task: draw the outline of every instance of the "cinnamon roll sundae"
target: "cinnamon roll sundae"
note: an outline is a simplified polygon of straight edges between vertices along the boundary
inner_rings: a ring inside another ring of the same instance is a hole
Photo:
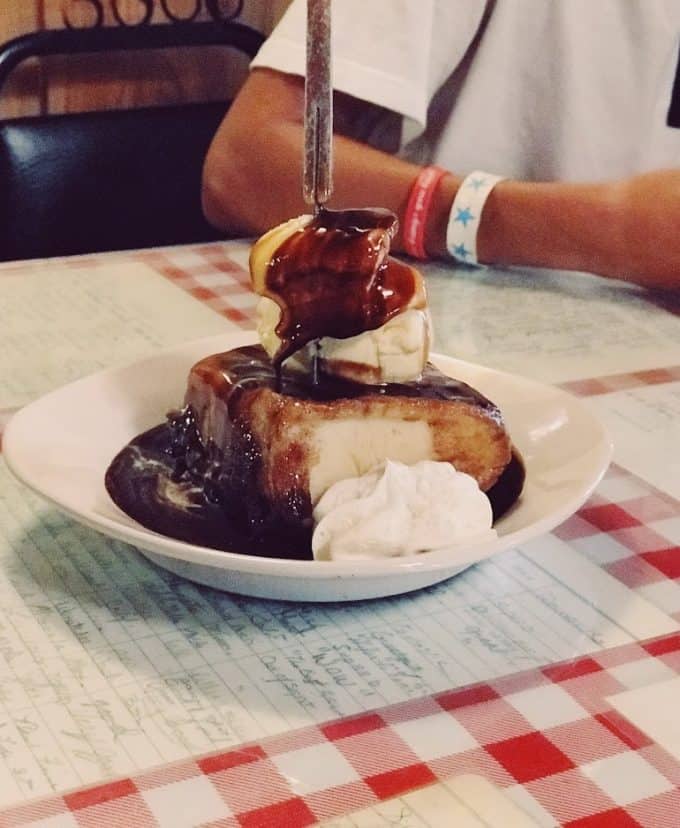
[[[249,260],[253,290],[260,295],[257,329],[260,343],[205,357],[190,370],[182,409],[169,415],[168,423],[133,441],[113,462],[107,475],[107,489],[121,508],[152,529],[201,544],[252,554],[328,558],[410,554],[489,536],[493,520],[519,497],[524,475],[498,407],[471,387],[440,372],[429,361],[431,326],[424,281],[418,270],[390,256],[390,245],[397,228],[396,215],[380,209],[335,211],[323,209],[315,216],[298,217],[269,231],[254,244]]]

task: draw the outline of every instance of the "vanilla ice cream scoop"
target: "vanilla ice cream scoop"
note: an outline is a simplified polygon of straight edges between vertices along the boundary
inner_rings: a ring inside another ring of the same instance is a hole
[[[251,252],[250,267],[254,290],[263,296],[258,306],[258,332],[262,345],[276,364],[288,359],[288,367],[309,371],[315,358],[322,372],[369,384],[415,380],[419,378],[428,359],[431,337],[431,326],[422,276],[417,270],[388,256],[390,243],[396,228],[396,215],[384,210],[360,210],[334,211],[322,210],[318,216],[301,216],[272,229],[256,242]]]
[[[419,379],[428,360],[432,337],[431,318],[427,309],[408,308],[377,329],[371,330],[343,339],[324,337],[305,346],[288,359],[286,364],[289,368],[306,372],[312,370],[312,362],[315,357],[319,359],[321,369],[324,373],[345,378],[357,382],[376,384],[391,382],[406,382]],[[281,313],[277,304],[266,297],[261,297],[256,310],[257,332],[261,343],[271,358],[280,349],[280,340],[276,332]]]
[[[315,560],[352,560],[413,555],[427,551],[465,549],[495,539],[491,504],[473,477],[457,471],[449,462],[421,461],[412,465],[387,460],[364,476],[342,479],[330,487],[321,498],[314,509],[315,530],[311,541]]]

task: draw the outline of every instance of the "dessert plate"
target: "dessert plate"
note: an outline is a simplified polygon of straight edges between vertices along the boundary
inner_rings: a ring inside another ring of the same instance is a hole
[[[501,407],[514,443],[525,460],[527,475],[523,496],[496,524],[498,538],[481,546],[461,549],[456,554],[432,552],[406,558],[327,562],[252,557],[193,545],[147,530],[118,509],[109,498],[104,485],[105,472],[114,455],[133,437],[164,420],[166,412],[181,405],[189,368],[203,356],[254,342],[253,334],[227,334],[175,347],[136,363],[89,376],[53,392],[21,409],[10,422],[3,437],[3,452],[9,468],[19,480],[77,520],[109,536],[132,544],[157,564],[177,574],[215,588],[251,596],[295,601],[341,601],[374,598],[412,591],[445,580],[477,562],[549,531],[578,509],[597,485],[609,463],[612,448],[602,426],[579,400],[558,389],[516,376],[442,356],[431,357],[440,369],[476,387]]]

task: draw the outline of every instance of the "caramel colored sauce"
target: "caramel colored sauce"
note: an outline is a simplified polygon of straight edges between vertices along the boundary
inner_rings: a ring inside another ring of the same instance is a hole
[[[114,459],[105,475],[105,486],[114,503],[123,511],[147,529],[183,542],[214,549],[248,555],[281,558],[311,559],[311,525],[294,526],[277,523],[254,526],[247,520],[248,506],[234,491],[228,501],[214,496],[206,486],[194,481],[202,469],[195,469],[192,476],[183,465],[189,458],[199,467],[206,462],[206,454],[200,448],[182,457],[177,456],[177,422],[169,421],[135,437]]]
[[[106,473],[105,483],[108,493],[119,508],[148,529],[184,542],[214,549],[255,556],[312,560],[311,543],[312,529],[311,525],[267,524],[255,528],[246,521],[247,505],[234,492],[229,502],[219,501],[208,496],[205,488],[196,485],[188,475],[178,473],[176,451],[176,426],[166,422],[138,436],[115,457]],[[519,499],[525,477],[524,467],[518,452],[513,452],[512,461],[488,493],[495,522]],[[205,460],[196,454],[195,463]]]
[[[239,395],[246,390],[276,386],[276,371],[261,346],[249,346],[210,356],[198,364],[206,368],[202,379],[226,405],[226,428],[235,432],[223,443],[229,447],[225,454],[213,444],[205,445],[198,430],[196,412],[191,405],[169,416],[168,421],[135,438],[115,457],[106,473],[105,485],[114,503],[148,529],[189,543],[248,555],[311,559],[311,521],[281,521],[269,504],[261,500],[255,484],[259,459],[229,413],[236,415]],[[371,394],[431,397],[435,399],[466,400],[484,407],[489,415],[501,417],[495,405],[470,386],[449,377],[428,365],[421,381],[372,386],[323,375],[316,384],[308,375],[282,371],[282,392],[301,399],[328,401]],[[495,521],[519,499],[524,483],[524,467],[518,452],[513,452],[512,460],[488,493]],[[193,404],[200,407],[200,397],[194,397]]]
[[[453,401],[464,401],[482,408],[486,414],[500,422],[501,414],[496,405],[468,384],[450,377],[428,363],[419,379],[407,382],[374,384],[359,383],[339,376],[320,373],[317,379],[303,372],[288,370],[282,370],[280,384],[278,388],[275,368],[263,348],[257,344],[238,348],[211,356],[201,361],[194,370],[206,384],[210,384],[214,392],[229,404],[233,396],[243,390],[262,387],[270,387],[285,395],[322,402],[331,402],[335,400],[373,396],[388,396],[415,397]]]
[[[413,269],[389,256],[390,244],[398,225],[397,217],[391,211],[380,209],[362,209],[333,211],[322,208],[309,224],[292,234],[278,249],[269,264],[266,276],[266,295],[277,303],[282,311],[276,331],[282,343],[274,363],[279,365],[289,356],[311,341],[322,337],[347,338],[369,330],[377,329],[406,308],[418,289],[417,277]]]

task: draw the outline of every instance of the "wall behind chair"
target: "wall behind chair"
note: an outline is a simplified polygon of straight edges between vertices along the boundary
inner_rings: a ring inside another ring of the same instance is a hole
[[[191,49],[176,52],[81,56],[66,59],[54,58],[28,63],[17,70],[0,99],[0,117],[53,113],[205,100],[220,100],[232,95],[245,77],[247,64],[229,50],[211,47],[203,50]],[[211,19],[207,0],[0,0],[3,8],[0,17],[0,42],[37,29],[107,25],[137,25],[149,14],[149,23],[172,25],[171,18],[203,20]],[[219,0],[214,5],[225,18],[242,7],[238,20],[268,34],[291,0]]]

